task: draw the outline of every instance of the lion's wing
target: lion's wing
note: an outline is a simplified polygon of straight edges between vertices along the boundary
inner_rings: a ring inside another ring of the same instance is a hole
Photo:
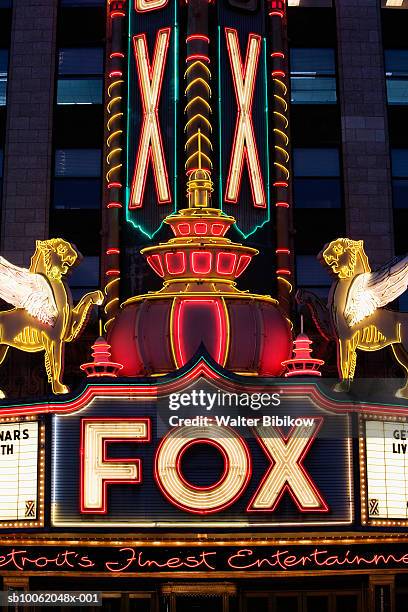
[[[376,309],[387,305],[402,295],[408,289],[408,255],[400,259],[395,258],[377,270],[373,272],[358,275],[351,285],[348,296],[345,311],[345,316],[347,321],[350,326],[354,326],[368,316],[374,313]]]
[[[0,298],[11,304],[17,308],[22,308],[42,322],[53,325],[58,314],[58,311],[52,291],[47,281],[42,275],[33,273],[26,269],[15,266],[2,257],[0,257]]]

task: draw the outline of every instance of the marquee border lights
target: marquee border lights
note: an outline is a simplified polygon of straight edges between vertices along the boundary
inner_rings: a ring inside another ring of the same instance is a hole
[[[248,392],[259,393],[266,392],[271,389],[279,390],[286,400],[305,396],[321,408],[330,412],[341,414],[354,413],[373,415],[382,414],[386,419],[390,416],[397,417],[407,417],[406,404],[370,404],[346,402],[336,398],[331,398],[322,391],[316,381],[301,384],[288,380],[280,380],[277,385],[275,378],[263,379],[262,385],[253,376],[242,376],[234,374],[232,378],[226,378],[226,372],[217,368],[214,362],[209,363],[205,358],[200,357],[188,370],[174,376],[168,376],[154,379],[154,383],[147,384],[146,379],[139,383],[129,385],[118,383],[85,385],[77,396],[45,403],[34,403],[8,404],[3,400],[0,410],[0,418],[12,418],[48,414],[63,414],[68,415],[84,408],[93,400],[98,397],[122,398],[127,397],[137,400],[155,399],[180,390],[188,383],[192,382],[204,377],[219,384],[223,390],[236,392],[236,383],[241,382],[245,385]]]
[[[290,85],[287,33],[287,23],[286,0],[268,0],[269,9],[270,39],[270,62],[272,81],[272,91],[271,106],[273,121],[274,147],[273,164],[274,169],[273,178],[273,199],[275,203],[276,235],[276,277],[279,303],[286,313],[290,314],[292,300],[291,296],[294,271],[292,206],[293,205],[290,155],[290,128],[289,119]]]
[[[126,0],[108,0],[107,42],[108,40],[106,75],[106,109],[105,113],[106,123],[105,166],[105,207],[103,223],[104,230],[103,239],[103,252],[101,269],[103,276],[102,281],[106,298],[104,308],[105,320],[104,329],[108,330],[119,308],[120,278],[120,240],[119,236],[120,212],[123,206],[123,164],[124,156],[123,145],[124,123],[124,90],[125,58],[122,41],[124,29],[124,19],[126,15]]]
[[[389,414],[377,414],[369,412],[359,416],[359,467],[360,479],[361,501],[361,522],[363,526],[378,527],[408,527],[408,519],[374,519],[369,516],[368,505],[368,482],[367,465],[366,442],[366,421],[383,421],[399,423],[406,423],[408,429],[408,417],[399,414],[395,415]]]
[[[18,417],[0,417],[0,424],[8,424],[30,422],[38,422],[38,450],[37,473],[37,518],[32,520],[28,519],[13,521],[0,521],[0,528],[8,529],[12,528],[27,529],[44,527],[45,488],[45,456],[46,452],[45,447],[46,438],[44,422],[40,418],[30,415]]]

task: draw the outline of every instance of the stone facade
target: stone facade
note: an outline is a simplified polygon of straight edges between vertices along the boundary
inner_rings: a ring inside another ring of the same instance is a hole
[[[382,264],[394,254],[390,158],[388,131],[384,64],[381,34],[380,2],[376,0],[341,0],[336,3],[337,24],[339,91],[342,120],[342,137],[346,220],[347,236],[356,239],[364,239],[367,253],[372,264]]]
[[[1,252],[14,263],[27,265],[34,250],[35,240],[48,237],[48,224],[52,161],[52,132],[55,74],[57,0],[13,0],[13,16],[7,98],[7,118],[3,188],[1,246]]]

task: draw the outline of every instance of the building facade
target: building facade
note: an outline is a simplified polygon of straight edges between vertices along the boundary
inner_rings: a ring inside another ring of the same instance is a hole
[[[133,0],[0,0],[0,105],[1,255],[12,263],[47,276],[52,289],[81,253],[84,259],[67,279],[75,306],[64,301],[72,326],[59,335],[25,321],[8,343],[14,348],[0,369],[0,386],[7,394],[0,411],[0,480],[11,492],[0,504],[0,575],[9,593],[47,590],[103,592],[103,609],[126,611],[204,611],[210,606],[224,612],[403,612],[407,596],[406,405],[404,390],[394,398],[396,380],[404,376],[404,327],[407,291],[392,306],[399,339],[390,341],[381,325],[364,328],[355,343],[364,350],[345,365],[363,381],[351,395],[336,396],[332,389],[337,373],[337,338],[329,324],[327,300],[332,280],[316,255],[339,236],[361,242],[373,268],[407,252],[408,171],[408,3],[404,0],[214,0]],[[283,423],[270,422],[265,406],[219,404],[224,395],[258,401],[267,395]],[[210,396],[216,388],[219,413],[211,426],[201,419],[213,408],[194,402]],[[63,392],[61,367],[65,342],[71,342],[90,317],[85,333],[65,350],[65,381],[72,391],[66,398],[50,394]],[[402,346],[394,356],[374,349],[391,344]],[[2,342],[9,327],[0,321]],[[174,404],[188,394],[191,404]]]

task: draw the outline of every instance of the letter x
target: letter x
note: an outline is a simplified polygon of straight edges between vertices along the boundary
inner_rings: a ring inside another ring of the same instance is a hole
[[[225,197],[225,201],[237,203],[242,179],[244,158],[247,162],[253,199],[255,207],[266,208],[266,201],[264,187],[260,166],[252,119],[252,106],[259,58],[261,50],[261,36],[250,33],[247,47],[245,65],[243,66],[237,31],[226,27],[225,33],[235,91],[236,100],[238,107],[234,139]]]
[[[158,116],[158,110],[164,71],[166,63],[171,30],[170,28],[165,28],[158,31],[155,43],[153,64],[150,63],[146,39],[144,33],[133,37],[134,52],[142,101],[143,113],[143,120],[130,197],[129,208],[133,209],[142,207],[149,160],[152,160],[153,170],[158,200],[160,204],[171,202],[171,196]]]
[[[248,511],[274,511],[278,505],[286,489],[301,512],[327,512],[328,507],[302,464],[323,422],[322,417],[315,417],[313,427],[303,425],[294,427],[286,437],[276,427],[255,427],[256,435],[271,463],[270,468],[266,473],[259,487],[248,506]]]

